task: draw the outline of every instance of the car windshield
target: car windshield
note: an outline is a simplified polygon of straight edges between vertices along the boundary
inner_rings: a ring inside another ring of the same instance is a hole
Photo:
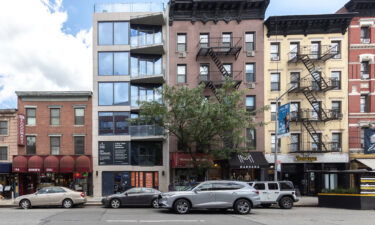
[[[197,183],[197,184],[186,186],[185,185],[182,189],[181,187],[181,191],[191,191],[192,190],[200,184],[201,183]]]

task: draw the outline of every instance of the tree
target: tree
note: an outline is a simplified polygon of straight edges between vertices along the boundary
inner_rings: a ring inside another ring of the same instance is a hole
[[[201,172],[206,170],[210,165],[198,160],[194,154],[197,148],[201,152],[211,155],[217,159],[228,159],[232,153],[237,153],[246,150],[244,146],[245,139],[243,134],[244,128],[254,128],[262,124],[254,121],[256,112],[248,112],[244,106],[244,93],[233,88],[234,83],[230,80],[226,80],[221,88],[216,89],[216,98],[206,99],[203,95],[205,87],[203,84],[195,88],[170,86],[164,85],[161,94],[164,103],[154,102],[141,102],[139,120],[145,121],[159,126],[165,129],[167,133],[176,137],[180,144],[181,150],[190,154],[194,167]]]

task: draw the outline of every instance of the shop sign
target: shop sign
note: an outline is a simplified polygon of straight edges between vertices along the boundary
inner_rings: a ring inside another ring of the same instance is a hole
[[[129,161],[130,159],[129,155],[130,151],[130,143],[128,142],[99,142],[99,165],[129,165]]]
[[[318,161],[317,157],[303,156],[296,156],[296,161],[300,162],[301,161]]]
[[[365,144],[364,149],[364,154],[375,154],[375,129],[366,128],[365,130],[364,128],[364,140]]]
[[[41,169],[39,168],[28,168],[28,172],[41,172]]]
[[[25,129],[26,118],[25,115],[21,114],[19,114],[18,117],[18,145],[23,146],[24,146],[26,142]]]
[[[192,168],[194,167],[193,160],[190,154],[184,153],[172,153],[171,156],[171,167],[174,168]],[[196,159],[199,163],[212,163],[212,161],[209,156],[209,155],[201,153],[196,153],[194,155]]]

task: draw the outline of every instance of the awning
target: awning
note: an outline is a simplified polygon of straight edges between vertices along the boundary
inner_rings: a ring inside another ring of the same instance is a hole
[[[357,161],[363,164],[368,167],[372,170],[375,170],[375,159],[356,159]]]
[[[27,167],[28,169],[27,162],[27,158],[24,156],[16,156],[15,158],[14,156],[12,168],[13,172],[19,173],[23,173],[27,172]]]
[[[7,163],[3,162],[5,163],[0,163],[0,173],[7,174],[7,173],[11,173],[12,171],[12,163]]]
[[[44,159],[44,171],[47,172],[59,172],[59,159],[55,156],[49,156]]]
[[[264,154],[261,152],[251,152],[242,155],[238,154],[229,160],[229,164],[231,169],[251,169],[266,168],[270,165],[269,164],[265,158]]]
[[[28,172],[38,172],[36,173],[42,172],[43,168],[43,158],[39,156],[33,156],[29,158],[28,163]]]
[[[79,156],[76,160],[76,172],[92,172],[91,161],[89,157],[87,156],[81,155],[83,156]]]
[[[63,156],[60,160],[60,173],[72,173],[74,170],[74,158],[70,156]]]

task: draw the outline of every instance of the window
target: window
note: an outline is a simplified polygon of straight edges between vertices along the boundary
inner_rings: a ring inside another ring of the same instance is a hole
[[[233,190],[237,190],[243,188],[244,186],[239,184],[233,183],[227,183],[221,182],[223,183],[213,183],[213,189],[211,190],[218,191]]]
[[[131,145],[131,165],[149,166],[153,166],[162,165],[162,142],[132,142]]]
[[[332,109],[331,107],[332,113],[332,117],[335,118],[340,118],[341,116],[341,101],[332,101]]]
[[[367,44],[371,43],[371,28],[369,27],[361,27],[361,32],[360,36],[361,40],[361,43]]]
[[[187,50],[187,38],[186,34],[178,34],[177,37],[177,51],[180,52],[186,52]]]
[[[140,25],[132,24],[131,27],[130,36],[131,34],[131,39],[130,43],[132,47],[135,47],[149,45],[158,44],[162,43],[162,30],[161,26]]]
[[[245,50],[248,51],[254,51],[255,49],[255,32],[246,32],[245,35]]]
[[[342,137],[341,133],[332,133],[332,143],[331,150],[334,151],[341,151],[342,140],[341,136]]]
[[[27,140],[26,147],[26,154],[29,155],[35,155],[36,153],[36,137],[34,136],[27,136],[26,139]]]
[[[161,97],[162,86],[156,87],[157,86],[143,85],[132,85],[131,88],[131,106],[135,107],[139,107],[142,103],[143,102],[150,102],[155,101],[161,103],[162,103],[162,95]]]
[[[298,102],[291,102],[290,104],[291,120],[294,121],[299,119],[301,115],[300,114],[300,103]]]
[[[129,133],[129,125],[128,121],[129,117],[129,112],[99,112],[99,135],[128,135]]]
[[[331,44],[331,52],[334,56],[332,57],[335,59],[340,59],[341,57],[341,41],[332,41]]]
[[[60,137],[57,137],[53,136],[55,137],[50,137],[50,145],[51,155],[59,155],[60,153]]]
[[[129,75],[129,53],[127,52],[99,52],[98,55],[98,75],[100,76],[125,75]]]
[[[214,186],[210,183],[206,183],[204,184],[203,184],[199,186],[198,185],[198,190],[201,191],[211,191],[213,187],[211,186]]]
[[[232,33],[222,33],[222,47],[228,47],[228,48],[232,47]],[[225,49],[228,50],[230,49]]]
[[[300,84],[300,72],[291,72],[291,88],[299,88]]]
[[[245,65],[246,77],[246,81],[249,82],[254,82],[256,81],[255,68],[255,63],[248,63]]]
[[[60,125],[60,109],[58,108],[51,108],[50,111],[50,125]]]
[[[247,128],[246,131],[246,147],[250,149],[256,149],[256,130],[251,128]]]
[[[265,183],[256,183],[255,185],[254,183],[254,188],[257,190],[265,190]]]
[[[294,187],[292,182],[281,182],[279,183],[280,185],[280,190],[293,190],[294,192]]]
[[[321,151],[322,149],[322,134],[320,133],[315,133],[317,134],[313,134],[311,138],[311,143],[312,151]]]
[[[74,109],[75,117],[75,125],[84,125],[85,121],[85,109],[83,108],[76,108]]]
[[[129,44],[129,23],[127,22],[99,22],[98,25],[98,44],[101,45],[125,45]]]
[[[280,73],[272,73],[271,76],[271,91],[280,91]]]
[[[270,107],[271,117],[271,121],[276,121],[277,115],[277,107],[276,103],[272,102],[274,103],[271,103]]]
[[[129,105],[129,83],[127,82],[117,82],[113,83],[109,82],[99,82],[99,104],[100,106],[121,105]]]
[[[332,86],[336,87],[333,89],[335,90],[340,90],[341,88],[341,72],[339,71],[333,71],[331,72],[331,76]]]
[[[246,109],[249,111],[254,111],[256,108],[256,97],[254,96],[246,96]]]
[[[209,64],[200,64],[200,80],[203,81],[208,81],[210,80],[209,75]]]
[[[0,121],[0,135],[8,135],[8,121]]]
[[[26,109],[27,125],[31,126],[35,126],[36,124],[36,109],[34,108],[26,108]]]
[[[162,58],[159,56],[154,56],[136,55],[132,55],[131,58],[131,76],[133,77],[159,75],[163,74],[162,65]]]
[[[271,134],[271,150],[274,154],[276,147],[276,141],[275,134]],[[278,138],[278,152],[280,152],[281,146],[281,140],[282,139]]]
[[[290,47],[289,60],[292,60],[296,58],[297,57],[300,50],[299,49],[300,43],[298,42],[291,42],[290,45]]]
[[[278,190],[278,184],[276,183],[268,183],[268,189],[271,190]]]
[[[232,64],[230,63],[224,63],[223,66],[225,70],[228,74],[230,76],[232,76],[233,71],[232,70]]]
[[[300,151],[300,134],[296,133],[298,134],[291,134],[290,145],[290,151],[292,152],[296,152]]]
[[[205,34],[201,33],[203,34],[200,34],[200,47],[203,48],[208,48],[209,46],[209,34],[203,33]]]
[[[369,61],[365,61],[361,62],[361,79],[364,80],[369,79],[370,77],[370,68]]]
[[[75,155],[84,155],[85,149],[85,137],[83,136],[74,136],[74,149]]]
[[[8,148],[5,146],[0,146],[0,161],[2,160],[6,161],[4,160],[8,160]]]
[[[318,59],[320,57],[321,49],[320,45],[321,45],[320,41],[314,41],[312,42],[311,43],[311,51],[310,58],[313,59]]]
[[[177,65],[177,83],[186,83],[186,77],[187,73],[186,69],[186,65]]]
[[[280,43],[271,43],[271,49],[270,47],[271,55],[271,61],[279,61],[280,59]]]
[[[365,112],[369,112],[369,104],[368,95],[361,95],[360,100],[360,112],[364,113]]]

